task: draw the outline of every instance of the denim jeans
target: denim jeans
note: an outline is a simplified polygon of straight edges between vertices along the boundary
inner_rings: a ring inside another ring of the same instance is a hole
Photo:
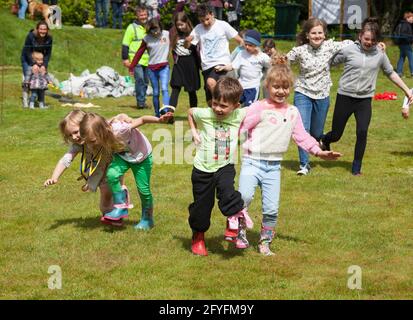
[[[115,2],[111,2],[112,12],[112,28],[115,29],[118,27],[120,29],[122,29],[122,3]]]
[[[298,109],[300,113],[303,123],[305,130],[312,136],[317,140],[319,140],[323,133],[324,126],[330,103],[329,97],[321,99],[313,99],[299,92],[295,91],[294,100],[294,104]],[[307,167],[309,170],[309,156],[307,152],[300,148],[298,148],[299,152],[300,164],[300,168]]]
[[[34,89],[32,90],[31,91],[30,102],[34,104],[37,98],[39,103],[44,103],[45,94],[45,90],[43,89]]]
[[[252,159],[248,157],[243,157],[239,181],[239,191],[241,194],[244,201],[244,207],[248,207],[253,199],[256,187],[259,186],[262,192],[262,207],[263,219],[262,223],[264,227],[274,228],[277,223],[279,205],[280,193],[281,171],[281,165],[280,161],[269,161]]]
[[[155,115],[160,118],[159,108],[160,110],[160,105],[159,101],[160,89],[162,92],[162,99],[163,105],[169,105],[169,101],[170,99],[168,90],[169,76],[169,72],[170,70],[168,65],[157,70],[150,70],[148,67],[148,74],[153,90],[153,103],[155,111]],[[160,87],[158,86],[160,81]]]
[[[109,0],[95,0],[95,11],[96,27],[105,27],[107,26],[108,18]]]
[[[397,65],[396,72],[400,75],[404,74],[403,73],[403,68],[404,62],[406,58],[407,57],[409,64],[409,68],[410,74],[412,74],[413,76],[413,50],[411,45],[409,44],[405,44],[407,45],[399,45],[400,52],[400,56]]]
[[[148,76],[148,71],[147,67],[137,64],[134,70],[135,86],[135,93],[138,107],[142,107],[145,105],[146,97],[146,93],[148,86],[149,79]]]
[[[28,5],[28,1],[26,0],[21,0],[19,1],[19,5],[18,18],[21,19],[25,19],[25,15]]]

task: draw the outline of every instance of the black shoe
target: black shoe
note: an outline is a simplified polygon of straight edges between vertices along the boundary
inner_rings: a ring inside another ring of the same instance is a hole
[[[322,137],[319,141],[320,148],[324,151],[331,151],[330,147],[330,143],[325,142]]]
[[[149,109],[149,106],[145,103],[142,105],[138,104],[137,107],[137,109],[141,110],[144,109]]]

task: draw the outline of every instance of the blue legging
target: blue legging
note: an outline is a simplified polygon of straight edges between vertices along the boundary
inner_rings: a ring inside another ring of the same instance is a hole
[[[160,111],[159,113],[160,106],[159,99],[160,91],[161,87],[162,95],[162,99],[163,105],[169,105],[169,101],[170,99],[168,90],[169,76],[169,65],[167,65],[157,70],[152,70],[148,68],[148,74],[153,90],[153,103],[155,111],[155,115],[160,118]],[[160,83],[160,88],[159,87],[159,81]]]

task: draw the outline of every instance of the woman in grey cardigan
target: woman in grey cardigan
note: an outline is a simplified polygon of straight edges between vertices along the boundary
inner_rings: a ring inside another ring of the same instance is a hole
[[[321,142],[323,150],[330,150],[330,143],[339,141],[343,133],[349,117],[354,113],[356,121],[356,141],[354,157],[352,165],[352,175],[361,175],[362,162],[367,142],[367,134],[372,112],[371,105],[372,98],[374,94],[378,72],[381,68],[388,78],[405,92],[409,104],[413,103],[413,95],[405,84],[394,70],[386,54],[382,51],[377,49],[376,43],[380,37],[380,28],[376,18],[367,18],[363,23],[357,41],[353,44],[343,48],[332,60],[332,64],[344,63],[344,70],[339,82],[339,87],[333,117],[332,130],[322,137]]]

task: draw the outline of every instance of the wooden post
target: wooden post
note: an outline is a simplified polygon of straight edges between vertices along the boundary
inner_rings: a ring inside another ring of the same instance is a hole
[[[346,0],[341,0],[340,3],[340,34],[341,42],[343,39],[344,26],[343,28],[344,21],[344,1]]]
[[[312,17],[312,0],[309,0],[308,3],[308,18]]]

